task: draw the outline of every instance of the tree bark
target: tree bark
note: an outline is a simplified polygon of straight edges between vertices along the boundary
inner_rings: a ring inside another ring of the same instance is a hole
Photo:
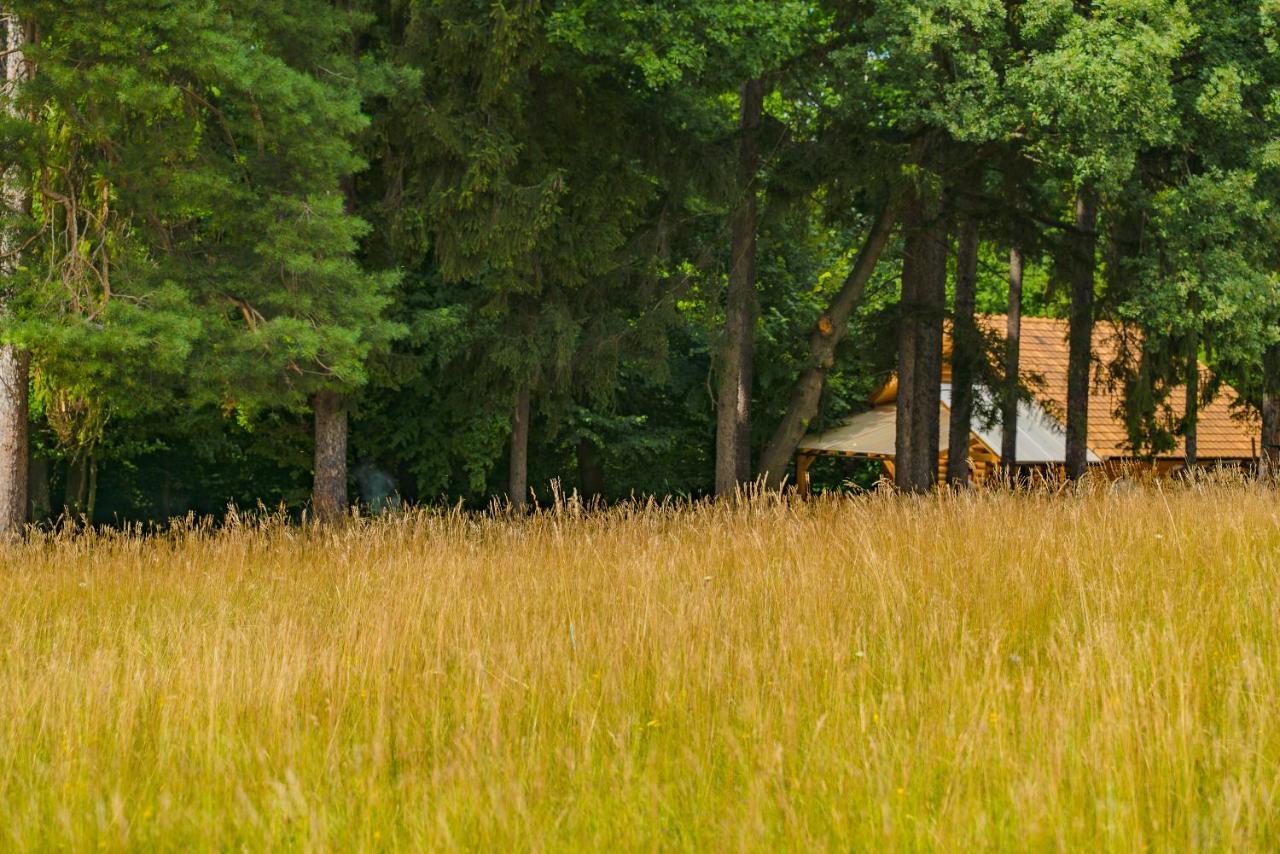
[[[91,525],[95,517],[97,500],[99,463],[97,456],[90,456],[87,468],[88,473],[85,506],[85,519]]]
[[[29,522],[43,522],[52,514],[52,503],[50,491],[50,480],[49,463],[47,459],[43,457],[30,456],[28,472],[28,491],[30,511]]]
[[[29,354],[12,344],[0,344],[0,538],[21,533],[28,515],[29,414]],[[16,15],[0,10],[0,86],[7,95],[5,109],[11,116],[16,114],[11,98],[19,85],[29,77],[29,67],[22,51],[27,35],[23,25]],[[16,254],[20,237],[8,229],[0,230],[0,315],[8,314],[12,309],[13,286],[11,278],[20,265]],[[27,210],[29,203],[22,178],[14,166],[0,174],[0,203],[9,213]]]
[[[1261,412],[1261,427],[1259,465],[1259,476],[1262,480],[1273,483],[1280,479],[1280,345],[1272,345],[1265,352],[1263,362],[1263,390]]]
[[[744,84],[740,91],[740,124],[737,202],[732,217],[731,262],[726,303],[724,362],[717,402],[716,472],[715,487],[717,495],[732,494],[740,484],[751,479],[751,397],[753,381],[754,339],[757,311],[755,256],[758,207],[756,180],[760,165],[759,132],[763,108],[764,88],[762,80],[754,79]]]
[[[846,334],[850,318],[863,293],[894,228],[897,212],[893,204],[887,204],[879,213],[850,271],[811,335],[809,345],[810,357],[807,365],[794,385],[788,407],[761,456],[760,470],[768,489],[781,489],[791,459],[810,422],[817,414],[826,377],[833,365],[836,349]]]
[[[945,314],[945,293],[948,251],[948,234],[941,199],[917,199],[911,203],[904,254],[899,328],[898,397],[896,424],[895,477],[898,487],[904,491],[920,493],[929,491],[936,483],[939,458],[942,349],[942,325]]]
[[[1092,352],[1094,281],[1096,261],[1096,233],[1097,203],[1091,190],[1083,189],[1076,196],[1075,233],[1070,236],[1071,301],[1070,316],[1065,465],[1067,476],[1074,481],[1086,473],[1088,465],[1088,414]]]
[[[1184,433],[1184,466],[1189,469],[1194,468],[1198,461],[1197,438],[1199,398],[1199,387],[1198,336],[1192,333],[1187,344],[1186,363],[1187,378],[1185,392],[1185,411],[1183,423]]]
[[[11,345],[2,345],[0,349],[0,537],[11,536],[22,531],[28,516],[29,414],[29,353]]]
[[[966,215],[960,223],[957,239],[954,309],[952,327],[951,386],[951,403],[947,476],[948,483],[955,487],[966,487],[970,481],[969,443],[973,411],[973,387],[979,355],[980,343],[975,321],[975,314],[979,237],[977,220]]]
[[[312,508],[316,521],[327,524],[339,521],[346,515],[348,507],[347,488],[348,421],[344,397],[336,391],[322,389],[313,396],[315,442]]]
[[[604,473],[600,450],[594,441],[584,436],[579,441],[577,448],[577,462],[579,490],[584,501],[593,502],[600,499],[604,492]]]
[[[1024,260],[1021,249],[1016,246],[1010,250],[1008,304],[1006,327],[1005,384],[1002,400],[1002,436],[1001,463],[1006,477],[1012,478],[1017,469],[1017,445],[1020,356],[1020,337]]]
[[[910,491],[915,489],[915,477],[912,423],[917,420],[916,407],[915,378],[919,347],[917,342],[919,331],[914,315],[918,310],[918,276],[913,273],[913,258],[918,257],[919,249],[918,231],[921,227],[920,201],[914,197],[908,204],[904,219],[905,240],[898,323],[897,386],[894,455],[894,482],[899,489]]]
[[[80,517],[84,514],[88,498],[89,476],[88,456],[84,454],[77,454],[68,459],[66,481],[64,491],[64,515],[71,520]]]
[[[528,448],[531,411],[531,398],[529,385],[520,385],[515,398],[510,446],[508,497],[513,509],[523,510],[527,505],[528,482]]]

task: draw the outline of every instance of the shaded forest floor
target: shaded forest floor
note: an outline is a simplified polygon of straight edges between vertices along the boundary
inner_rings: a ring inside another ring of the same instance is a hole
[[[761,849],[780,848],[1276,848],[1280,832],[1280,497],[1257,486],[1207,483],[1053,495],[996,493],[916,499],[879,494],[792,504],[763,499],[741,506],[624,507],[593,515],[569,507],[517,520],[423,511],[319,532],[272,522],[183,527],[165,535],[69,534],[0,547],[0,845],[6,848],[603,848]]]

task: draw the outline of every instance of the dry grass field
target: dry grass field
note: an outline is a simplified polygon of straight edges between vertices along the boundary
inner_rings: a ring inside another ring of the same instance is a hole
[[[157,537],[80,533],[0,547],[0,847],[7,849],[699,849],[1276,849],[1280,835],[1280,496],[1249,485],[1205,484],[1059,495],[999,493],[913,499],[879,494],[790,505],[766,498],[741,506],[626,507],[591,515],[569,507],[518,520],[422,512],[314,532],[271,521],[185,527]]]

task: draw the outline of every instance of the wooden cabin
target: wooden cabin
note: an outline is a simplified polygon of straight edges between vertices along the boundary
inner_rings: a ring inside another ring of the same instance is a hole
[[[1065,424],[1068,352],[1067,321],[1053,318],[1022,318],[1020,336],[1020,369],[1022,382],[1029,388],[1033,399],[1019,403],[1016,465],[1049,473],[1059,472],[1065,460]],[[1173,450],[1139,460],[1130,447],[1127,427],[1116,414],[1121,409],[1122,391],[1108,373],[1124,347],[1135,345],[1134,333],[1114,324],[1099,321],[1092,332],[1094,361],[1088,416],[1088,458],[1090,465],[1109,477],[1116,477],[1142,464],[1163,475],[1183,466],[1185,453],[1180,436]],[[797,449],[797,487],[807,492],[810,466],[824,457],[879,459],[889,477],[893,477],[897,384],[893,377],[870,399],[871,410],[852,416],[833,429],[805,436]],[[1239,394],[1223,382],[1213,400],[1199,408],[1197,426],[1197,458],[1199,466],[1240,465],[1256,461],[1258,420],[1238,405]],[[971,473],[976,482],[992,476],[1001,465],[1002,425],[988,425],[975,415],[969,446]],[[944,342],[943,380],[940,408],[939,481],[945,474],[948,453],[951,377],[948,340]],[[1171,388],[1161,417],[1171,426],[1183,417],[1185,409],[1185,388]],[[979,317],[982,330],[1003,337],[1007,323],[1003,314]],[[991,404],[991,390],[976,386],[975,396]],[[1209,369],[1200,364],[1201,389],[1211,380]]]

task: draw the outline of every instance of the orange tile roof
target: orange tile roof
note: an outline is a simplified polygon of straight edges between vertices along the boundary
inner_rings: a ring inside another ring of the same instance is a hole
[[[1101,321],[1094,326],[1092,383],[1089,401],[1088,446],[1102,459],[1130,457],[1129,437],[1123,421],[1116,414],[1122,402],[1122,388],[1111,377],[1110,368],[1124,348],[1137,346],[1139,340],[1133,331],[1109,322]],[[1065,420],[1068,355],[1068,321],[1054,318],[1022,317],[1020,340],[1020,373],[1038,400],[1056,417]],[[1239,399],[1238,392],[1223,382],[1214,400],[1200,407],[1197,425],[1197,454],[1202,459],[1247,459],[1256,456],[1257,416],[1241,417],[1234,406]],[[1171,424],[1182,417],[1185,410],[1185,388],[1179,385],[1171,390],[1166,403],[1172,411]],[[979,317],[979,325],[1004,337],[1007,318],[1001,314]],[[1181,458],[1184,452],[1181,438],[1176,437],[1176,449],[1161,454],[1161,458]],[[1201,373],[1206,379],[1212,374],[1201,364]]]

